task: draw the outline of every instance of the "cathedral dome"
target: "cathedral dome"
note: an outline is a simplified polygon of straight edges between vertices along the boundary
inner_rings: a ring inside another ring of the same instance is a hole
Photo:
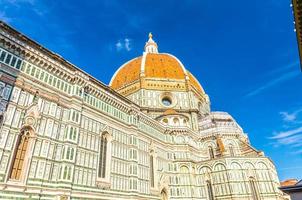
[[[141,79],[161,81],[178,81],[184,83],[183,85],[179,85],[179,88],[174,89],[182,89],[186,90],[191,89],[195,90],[197,93],[204,94],[204,91],[200,84],[197,80],[189,71],[185,69],[184,65],[174,56],[170,54],[164,53],[158,53],[157,44],[153,41],[151,33],[149,35],[149,39],[145,46],[145,51],[142,56],[140,56],[129,61],[122,65],[116,72],[112,78],[109,86],[116,90],[119,90],[139,82],[142,88]]]

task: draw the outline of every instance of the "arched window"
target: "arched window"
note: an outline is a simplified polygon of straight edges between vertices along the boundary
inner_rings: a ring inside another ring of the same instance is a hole
[[[175,125],[179,125],[179,119],[178,118],[174,118],[173,121]]]
[[[163,121],[163,123],[168,124],[168,120],[169,119],[165,118],[161,121]]]
[[[3,121],[4,118],[2,114],[0,114],[0,128],[1,128]],[[0,108],[0,113],[1,113],[1,108]],[[0,103],[1,104],[1,103]],[[1,106],[1,105],[0,106]]]
[[[100,148],[99,158],[99,162],[98,177],[101,178],[105,178],[106,176],[106,162],[107,146],[107,137],[106,133],[103,133],[101,137]]]
[[[233,145],[229,145],[229,150],[230,156],[234,156],[235,155],[234,150],[234,149]]]
[[[161,192],[161,200],[168,200],[168,196],[166,191],[164,188]]]
[[[249,183],[251,191],[251,193],[253,200],[259,200],[259,196],[257,188],[255,181],[256,180],[252,177],[249,178]]]
[[[21,134],[18,137],[17,142],[16,149],[12,158],[13,162],[10,174],[10,179],[19,180],[21,179],[22,172],[24,168],[23,165],[24,167],[25,156],[27,152],[29,140],[29,134],[30,134],[28,130],[22,130]]]
[[[206,182],[208,192],[208,196],[209,200],[214,200],[214,195],[212,185],[210,181],[209,180],[207,181]]]
[[[212,147],[210,145],[208,148],[210,158],[213,159],[214,157],[214,151]]]
[[[154,158],[152,154],[150,156],[150,181],[151,187],[154,187],[155,184],[153,183],[155,183],[154,178]]]

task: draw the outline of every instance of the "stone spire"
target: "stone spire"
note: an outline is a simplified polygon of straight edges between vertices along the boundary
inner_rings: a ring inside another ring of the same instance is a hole
[[[153,36],[151,32],[149,34],[149,38],[148,42],[146,42],[144,49],[146,53],[158,53],[158,47],[156,42],[154,42],[154,40],[152,38]]]

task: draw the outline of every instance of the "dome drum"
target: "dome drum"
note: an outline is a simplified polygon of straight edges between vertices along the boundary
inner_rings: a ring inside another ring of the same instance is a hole
[[[159,101],[162,106],[163,107],[167,108],[171,108],[175,106],[177,103],[177,98],[175,98],[171,92],[166,92],[162,93],[159,97]]]
[[[142,55],[131,60],[122,65],[116,72],[112,78],[110,83],[110,87],[122,95],[137,103],[144,110],[152,116],[157,116],[162,114],[163,109],[173,108],[179,110],[186,110],[195,124],[193,129],[197,129],[196,120],[197,122],[197,113],[205,113],[209,112],[209,99],[198,81],[185,67],[179,59],[172,55],[167,53],[159,53],[157,44],[153,40],[151,36],[145,46],[145,50]],[[201,106],[197,106],[199,102]]]

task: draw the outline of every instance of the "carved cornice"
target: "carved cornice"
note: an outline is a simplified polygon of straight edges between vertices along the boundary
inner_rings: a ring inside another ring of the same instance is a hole
[[[84,87],[88,85],[93,89],[92,94],[96,95],[100,93],[105,93],[105,95],[110,95],[111,99],[116,100],[120,106],[119,108],[126,110],[131,105],[135,106],[135,104],[112,89],[99,81],[90,75],[86,73],[79,68],[67,61],[56,53],[50,51],[29,38],[25,36],[3,22],[0,22],[0,27],[4,30],[0,32],[0,42],[7,48],[14,52],[13,49],[18,51],[17,55],[24,55],[20,57],[54,74],[72,84],[77,84],[80,86]]]

